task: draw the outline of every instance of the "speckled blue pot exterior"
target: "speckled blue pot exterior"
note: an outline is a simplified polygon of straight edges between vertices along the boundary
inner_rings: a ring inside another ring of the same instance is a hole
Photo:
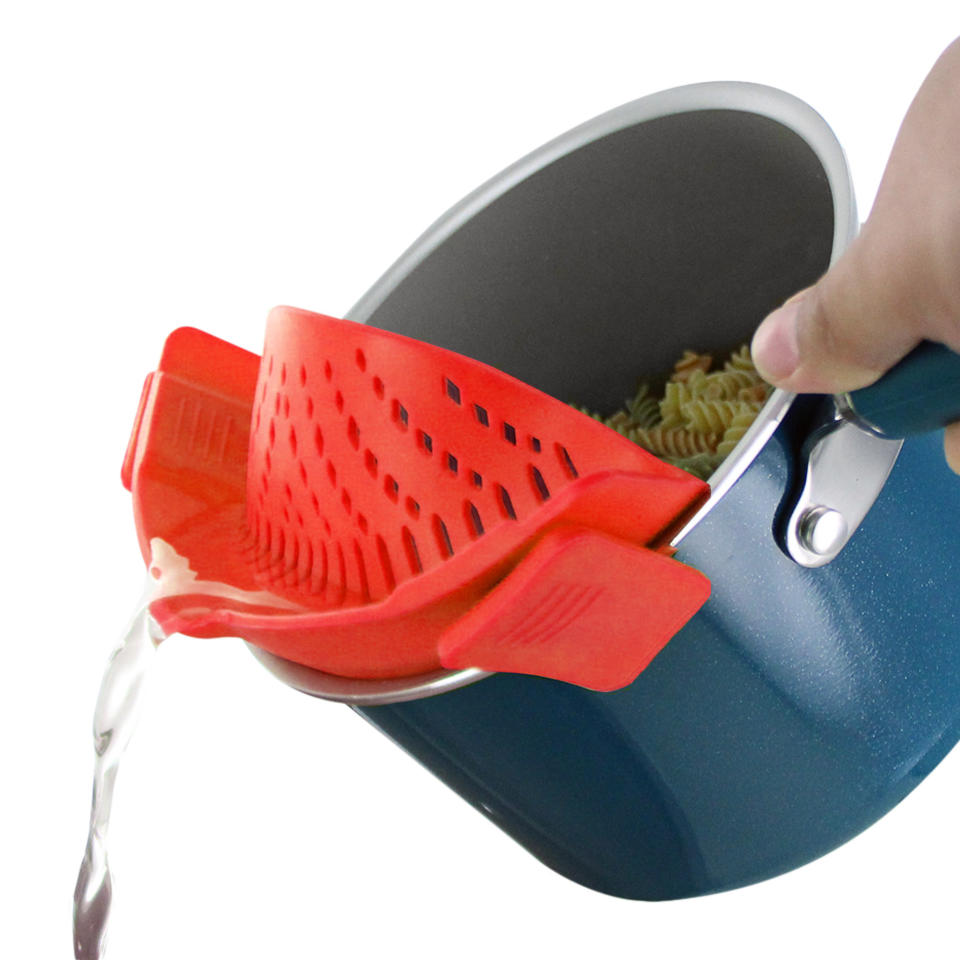
[[[795,485],[798,452],[809,426],[810,406],[798,401],[756,459],[682,542],[678,558],[704,571],[714,583],[712,599],[630,687],[607,695],[539,678],[500,674],[440,696],[360,712],[551,868],[589,887],[626,898],[659,899],[693,896],[756,882],[815,859],[860,832],[903,798],[950,749],[960,734],[960,483],[945,467],[940,433],[910,439],[862,527],[836,561],[816,570],[798,566],[781,548],[776,528]],[[421,240],[359,305],[353,316],[475,355],[560,396],[598,405],[623,394],[640,354],[654,371],[686,346],[735,346],[770,308],[823,272],[856,228],[851,198],[844,194],[845,168],[820,119],[788,97],[751,86],[715,85],[637,112],[550,145],[538,160],[465,202]],[[641,344],[629,344],[636,312],[647,310],[668,320],[656,338],[647,323]],[[627,213],[634,182],[650,190]],[[594,339],[577,341],[586,323]],[[534,324],[527,337],[520,317]]]
[[[608,695],[546,680],[502,674],[437,698],[366,710],[367,717],[550,867],[583,884],[619,896],[650,900],[698,895],[754,882],[801,865],[843,843],[887,812],[927,775],[960,736],[960,626],[957,479],[945,467],[938,434],[908,441],[887,487],[851,544],[832,565],[813,571],[798,566],[779,549],[769,524],[784,490],[790,459],[782,431],[744,476],[684,542],[678,557],[710,574],[714,589],[709,603],[629,688]]]

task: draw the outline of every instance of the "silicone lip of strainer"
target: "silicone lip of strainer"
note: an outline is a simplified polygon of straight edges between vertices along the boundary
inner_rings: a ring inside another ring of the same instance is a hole
[[[598,689],[614,689],[631,681],[708,597],[709,580],[670,558],[669,539],[710,494],[705,483],[661,461],[576,410],[482,363],[396,334],[299,310],[278,307],[270,316],[263,358],[186,327],[169,336],[158,370],[147,379],[122,474],[132,491],[142,553],[162,576],[172,556],[189,564],[190,580],[151,602],[151,611],[166,633],[239,636],[273,656],[333,677],[331,697],[355,703],[393,701],[447,689],[495,670],[538,674]]]

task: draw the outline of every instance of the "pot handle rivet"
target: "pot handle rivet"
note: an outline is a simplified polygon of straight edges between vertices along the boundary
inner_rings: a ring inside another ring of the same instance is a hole
[[[844,517],[839,511],[820,505],[808,508],[804,513],[799,524],[799,537],[804,547],[819,556],[830,556],[845,542],[848,535],[848,526]]]

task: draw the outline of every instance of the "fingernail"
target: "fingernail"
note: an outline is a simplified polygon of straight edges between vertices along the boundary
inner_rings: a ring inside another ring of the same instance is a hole
[[[758,371],[765,380],[777,382],[787,379],[799,366],[799,355],[797,339],[797,318],[800,311],[802,297],[797,296],[767,316],[755,332],[751,347],[752,356]]]

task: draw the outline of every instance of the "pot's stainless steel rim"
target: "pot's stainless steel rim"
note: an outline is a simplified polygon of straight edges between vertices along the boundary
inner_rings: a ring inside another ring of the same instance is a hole
[[[843,150],[826,121],[805,102],[779,89],[751,83],[716,81],[668,89],[622,105],[572,129],[524,157],[479,187],[432,224],[347,313],[347,318],[365,323],[398,284],[421,262],[461,226],[504,193],[551,162],[595,140],[625,128],[660,117],[701,110],[724,109],[753,113],[777,121],[801,136],[818,157],[830,187],[834,208],[834,233],[830,264],[835,262],[855,236],[858,228],[852,181]],[[287,661],[249,645],[256,658],[279,679],[303,693],[356,706],[374,706],[428,697],[477,682],[491,673],[473,668],[385,680],[342,678]],[[710,479],[711,497],[671,541],[676,547],[738,480],[779,426],[791,406],[795,395],[776,389],[743,439]]]
[[[444,693],[488,677],[491,673],[474,668],[459,670],[439,670],[415,676],[377,680],[340,677],[280,658],[249,643],[248,648],[260,662],[280,680],[297,690],[318,697],[357,706],[374,706],[408,701]]]

